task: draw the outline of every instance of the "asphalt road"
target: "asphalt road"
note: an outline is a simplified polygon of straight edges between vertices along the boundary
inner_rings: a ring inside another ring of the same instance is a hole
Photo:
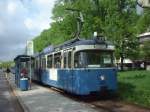
[[[15,95],[14,95],[12,90],[5,76],[5,75],[1,69],[0,72],[0,112],[23,112],[23,110],[18,101]]]

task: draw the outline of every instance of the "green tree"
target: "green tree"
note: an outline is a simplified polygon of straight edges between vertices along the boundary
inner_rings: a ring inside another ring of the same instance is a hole
[[[93,32],[97,31],[99,35],[103,35],[107,37],[107,39],[112,41],[115,44],[116,48],[116,53],[115,53],[117,58],[121,57],[123,62],[124,57],[127,57],[132,59],[137,58],[138,50],[138,45],[137,34],[142,32],[146,30],[149,24],[149,11],[145,10],[143,15],[137,15],[136,10],[136,2],[133,0],[84,0],[57,0],[53,10],[53,16],[52,18],[54,22],[51,23],[51,27],[47,30],[44,30],[38,37],[34,39],[36,51],[41,51],[42,49],[50,44],[56,45],[62,43],[67,40],[68,40],[75,37],[73,36],[76,31],[77,24],[76,23],[76,17],[78,17],[78,14],[66,10],[66,8],[71,8],[80,10],[83,14],[84,18],[84,22],[83,27],[80,38],[90,38],[93,36]]]
[[[137,22],[137,25],[135,26],[137,33],[138,34],[142,33],[146,31],[150,31],[150,9],[144,9],[144,11],[142,15],[140,17]]]

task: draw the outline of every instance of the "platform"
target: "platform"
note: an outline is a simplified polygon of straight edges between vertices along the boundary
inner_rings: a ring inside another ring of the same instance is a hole
[[[15,86],[14,75],[11,75],[9,78],[9,83],[13,89],[14,94],[16,95],[25,112],[113,112],[150,112],[150,110],[149,108],[145,108],[134,104],[130,104],[123,102],[115,100],[107,99],[109,100],[101,100],[97,99],[97,101],[92,101],[89,103],[84,102],[78,99],[80,99],[81,98],[77,98],[77,99],[73,97],[73,98],[68,94],[64,94],[44,86],[38,85],[34,83],[32,83],[31,90],[26,91],[22,91],[18,88]]]
[[[22,107],[18,101],[16,97],[13,93],[11,88],[6,78],[6,73],[5,75],[1,69],[0,71],[0,112],[24,112]]]
[[[10,80],[10,84],[11,84],[14,90],[14,92],[18,98],[25,111],[26,112],[106,112],[102,109],[103,110],[97,110],[91,107],[90,107],[83,103],[81,103],[72,99],[68,97],[66,97],[59,93],[49,89],[36,84],[32,84],[31,90],[25,91],[20,91],[20,89],[15,86],[14,82],[14,78],[11,76]]]

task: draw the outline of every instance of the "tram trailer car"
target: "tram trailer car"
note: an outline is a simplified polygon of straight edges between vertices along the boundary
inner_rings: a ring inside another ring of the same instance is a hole
[[[88,95],[93,92],[101,92],[104,90],[106,90],[114,92],[117,90],[117,70],[115,66],[114,65],[114,46],[108,42],[104,40],[99,38],[95,38],[95,39],[88,40],[80,39],[75,39],[68,41],[61,45],[56,47],[50,46],[44,49],[42,53],[39,55],[35,57],[36,62],[35,63],[35,70],[39,72],[34,74],[34,76],[37,81],[41,81],[44,84],[52,86],[69,92],[78,95]]]

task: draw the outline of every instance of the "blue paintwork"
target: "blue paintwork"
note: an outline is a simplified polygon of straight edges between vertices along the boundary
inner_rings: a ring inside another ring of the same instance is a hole
[[[58,81],[50,80],[49,75],[51,75],[48,70],[42,70],[41,73],[41,79],[42,83],[59,88],[60,88],[69,92],[80,95],[87,95],[91,93],[92,92],[100,92],[102,88],[102,87],[106,87],[108,90],[112,91],[116,91],[117,89],[117,80],[116,75],[117,70],[114,68],[101,68],[93,69],[87,68],[84,68],[80,69],[58,69]],[[103,75],[107,78],[105,80],[101,80],[100,77],[102,75]]]

